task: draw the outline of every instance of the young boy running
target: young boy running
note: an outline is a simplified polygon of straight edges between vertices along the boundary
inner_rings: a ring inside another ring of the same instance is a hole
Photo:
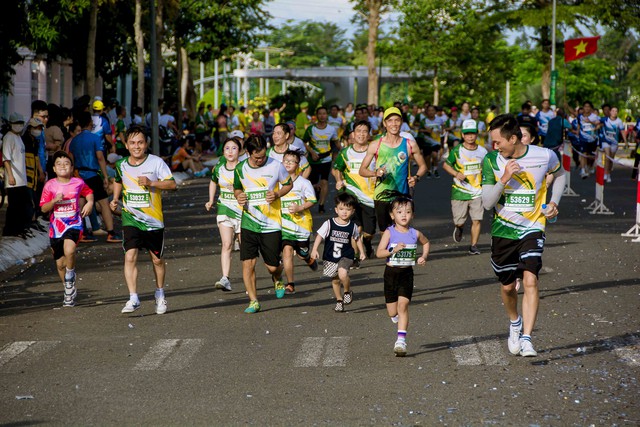
[[[41,209],[44,214],[51,211],[50,218],[49,234],[51,246],[59,275],[64,285],[63,307],[74,307],[77,293],[76,288],[75,258],[77,244],[81,238],[83,229],[82,218],[86,217],[93,210],[94,198],[91,190],[82,179],[73,177],[74,168],[71,157],[65,151],[56,151],[53,156],[53,169],[57,177],[49,180],[44,187],[40,202]],[[80,197],[86,198],[87,203],[80,209]]]
[[[475,119],[464,120],[462,125],[463,143],[456,146],[451,150],[447,159],[442,168],[454,178],[452,187],[451,202],[454,226],[453,238],[456,243],[462,242],[464,225],[468,216],[471,216],[472,223],[471,230],[471,243],[468,254],[477,255],[481,254],[477,246],[481,228],[481,222],[483,218],[482,193],[482,162],[488,151],[477,144],[478,127]]]
[[[311,254],[312,258],[317,259],[319,256],[318,249],[322,240],[326,240],[323,255],[323,275],[332,279],[332,285],[336,301],[334,312],[344,312],[344,305],[350,304],[353,300],[353,293],[350,288],[349,270],[355,259],[354,240],[360,254],[360,261],[366,258],[362,241],[359,237],[358,227],[351,219],[354,213],[357,202],[354,197],[346,193],[340,193],[335,198],[335,210],[337,217],[325,221],[318,231]],[[341,283],[344,288],[344,293],[341,293]]]
[[[282,244],[284,272],[288,282],[285,288],[286,293],[291,294],[295,293],[294,266],[294,251],[315,272],[318,267],[317,260],[310,257],[309,240],[313,228],[313,219],[309,209],[317,202],[314,189],[311,183],[299,174],[299,166],[301,158],[299,151],[293,150],[287,150],[283,156],[283,165],[293,181],[293,187],[290,192],[284,195],[281,199],[282,225]]]
[[[387,258],[384,276],[384,294],[388,313],[394,323],[398,323],[397,339],[394,345],[394,351],[397,356],[402,357],[406,355],[406,338],[409,321],[408,307],[412,296],[414,282],[413,267],[416,263],[425,266],[430,246],[429,240],[421,232],[409,226],[413,218],[414,206],[413,202],[409,197],[401,196],[393,201],[391,207],[391,217],[394,224],[387,228],[382,235],[376,254],[378,258]],[[422,255],[416,259],[418,243],[422,246]]]
[[[161,196],[161,190],[172,190],[177,187],[169,168],[161,158],[152,154],[147,154],[148,142],[144,129],[139,126],[133,126],[126,131],[126,147],[130,155],[117,162],[113,196],[110,206],[113,211],[117,210],[119,198],[123,197],[122,221],[123,229],[123,248],[125,252],[124,274],[130,297],[121,313],[132,313],[140,307],[140,301],[137,292],[137,261],[139,249],[148,249],[152,261],[156,282],[155,300],[156,304],[155,314],[165,314],[167,307],[164,293],[165,265],[163,258],[164,242],[164,227]]]

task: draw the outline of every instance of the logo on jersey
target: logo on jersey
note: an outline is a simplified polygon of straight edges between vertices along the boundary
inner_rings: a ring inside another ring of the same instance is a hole
[[[407,153],[403,152],[399,152],[397,156],[398,160],[402,162],[406,161],[407,157]]]
[[[544,244],[544,239],[537,239],[537,245],[539,248],[543,248]]]

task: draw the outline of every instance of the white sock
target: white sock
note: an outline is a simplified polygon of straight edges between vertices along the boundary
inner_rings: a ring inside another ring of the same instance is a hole
[[[164,299],[165,295],[164,294],[164,289],[162,288],[157,288],[155,292],[155,298],[158,299]]]
[[[75,269],[72,269],[66,268],[65,279],[72,279],[75,275]]]
[[[130,293],[130,301],[134,302],[135,304],[139,304],[140,302],[139,298],[137,293]]]

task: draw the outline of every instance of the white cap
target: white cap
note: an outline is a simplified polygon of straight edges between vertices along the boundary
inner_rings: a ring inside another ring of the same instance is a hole
[[[462,127],[462,133],[478,133],[478,129],[476,121],[472,119],[466,119],[468,120],[464,120]]]
[[[110,153],[107,157],[108,164],[109,163],[115,163],[123,157],[115,153]]]
[[[229,137],[232,138],[238,137],[244,139],[244,135],[242,131],[238,130],[235,130],[229,133]]]

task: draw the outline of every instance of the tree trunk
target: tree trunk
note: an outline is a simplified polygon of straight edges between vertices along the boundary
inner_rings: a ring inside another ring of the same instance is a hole
[[[376,66],[376,51],[378,30],[380,19],[381,0],[368,0],[367,2],[369,14],[367,18],[369,27],[368,32],[367,58],[368,76],[368,104],[378,105],[378,92],[379,78]]]
[[[176,116],[178,129],[182,129],[182,107],[184,106],[185,92],[185,86],[183,81],[186,75],[186,68],[188,68],[188,62],[186,49],[183,47],[181,38],[179,36],[175,38],[175,49],[177,57],[177,78],[178,82],[177,87],[178,111]]]
[[[89,31],[88,33],[86,73],[87,89],[87,93],[92,99],[96,93],[95,51],[96,47],[97,25],[98,5],[98,0],[91,0],[89,18]]]
[[[551,75],[550,71],[551,63],[551,30],[550,26],[543,26],[540,30],[540,42],[542,50],[543,60],[543,65],[541,77],[541,82],[542,98],[547,100],[550,96]]]
[[[164,61],[162,55],[162,42],[164,38],[164,22],[163,18],[164,8],[164,0],[158,0],[156,10],[156,46],[155,46],[157,57],[157,85],[159,93],[159,98],[163,98],[163,77],[162,73],[164,65]]]
[[[434,68],[433,86],[434,92],[433,101],[433,105],[439,105],[439,88],[438,73],[438,69],[437,64]]]
[[[180,71],[181,69],[180,84],[180,103],[181,107],[187,107],[188,109],[189,89],[190,71],[188,54],[183,45],[180,49],[181,55],[181,64]]]
[[[144,49],[144,39],[141,25],[142,15],[142,0],[136,0],[135,7],[135,18],[134,27],[135,39],[137,54],[136,62],[137,66],[137,102],[136,106],[140,107],[146,110],[144,101],[145,99],[145,81],[144,70],[145,66]]]

